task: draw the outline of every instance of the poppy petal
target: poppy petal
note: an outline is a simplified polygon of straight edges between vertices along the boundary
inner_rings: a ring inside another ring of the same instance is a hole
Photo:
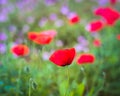
[[[29,32],[28,34],[28,38],[31,40],[37,39],[35,38],[40,34],[37,32]]]
[[[47,30],[40,33],[42,36],[42,34],[51,36],[53,39],[56,35],[58,33],[54,30]]]
[[[116,36],[117,40],[120,40],[120,34],[119,34]]]
[[[22,44],[14,46],[11,50],[12,53],[18,56],[23,56],[28,54],[29,52],[29,48],[25,45],[20,45]]]
[[[86,27],[86,30],[92,32],[96,32],[102,29],[104,25],[104,23],[102,21],[98,20],[94,21],[93,21],[89,23]]]
[[[51,36],[47,35],[40,35],[35,39],[33,41],[38,44],[44,44],[42,45],[46,44],[49,44],[50,43],[52,39]]]
[[[56,64],[56,65],[61,66],[65,66],[67,63],[68,57],[66,56],[67,54],[67,52],[62,50],[57,50],[59,51],[54,52],[52,56],[51,56],[49,60]]]
[[[72,14],[69,18],[70,25],[71,24],[75,24],[79,22],[80,20],[79,16],[76,14]]]
[[[72,49],[69,49],[68,53],[69,55],[68,64],[71,64],[74,58],[76,53],[74,48],[70,48]]]
[[[95,39],[93,42],[93,45],[96,47],[100,47],[101,45],[101,41],[99,39]]]
[[[34,42],[38,44],[49,44],[56,35],[58,33],[54,30],[45,30],[47,31],[43,31],[39,33],[37,32],[29,32],[28,34],[28,38]]]
[[[111,5],[115,5],[117,2],[117,0],[110,0]]]
[[[95,59],[94,55],[92,54],[81,54],[77,62],[79,64],[89,63],[93,63]]]
[[[107,24],[110,25],[114,25],[114,24],[120,17],[120,15],[118,11],[109,7],[103,8],[101,7],[97,9],[97,11],[96,9],[94,13],[97,15],[98,15],[104,18],[105,19]]]
[[[59,66],[66,66],[71,64],[74,58],[75,54],[75,49],[73,48],[70,49],[58,50],[53,53],[50,57],[49,60],[55,64]]]

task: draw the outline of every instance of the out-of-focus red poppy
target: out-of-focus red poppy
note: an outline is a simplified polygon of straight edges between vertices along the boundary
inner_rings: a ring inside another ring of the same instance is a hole
[[[80,20],[79,16],[76,14],[75,14],[71,16],[70,15],[69,20],[70,24],[75,24],[79,22]]]
[[[116,36],[117,40],[120,40],[120,34],[119,34]]]
[[[92,32],[97,32],[103,28],[104,27],[104,23],[102,21],[98,20],[94,21],[93,21],[89,23],[86,27],[86,30]]]
[[[28,37],[31,41],[32,40],[36,39],[39,34],[38,32],[28,32]]]
[[[32,41],[36,43],[36,44],[40,44],[43,45],[48,44],[52,41],[52,37],[48,35],[44,34],[41,35],[41,33],[37,38]]]
[[[29,48],[25,45],[20,44],[18,45],[17,45],[11,48],[11,52],[16,55],[19,56],[24,56],[28,54],[29,54]]]
[[[95,56],[92,54],[81,54],[77,61],[78,65],[79,64],[92,63],[94,63],[95,59]]]
[[[29,32],[28,34],[28,38],[34,42],[38,44],[43,44],[41,45],[48,44],[49,44],[56,35],[58,33],[54,30],[45,30],[47,31],[43,31],[39,33],[35,32]]]
[[[96,9],[94,13],[97,15],[101,16],[105,19],[107,24],[110,25],[114,25],[116,21],[120,18],[120,15],[118,11],[114,9],[107,7],[105,8],[101,7],[97,9],[97,11]]]
[[[55,64],[59,66],[66,66],[71,64],[74,58],[76,53],[74,48],[69,49],[59,50],[55,51],[50,57],[49,60]]]
[[[57,34],[56,30],[47,30],[40,33],[41,36],[43,34],[44,35],[48,35],[52,37],[50,38],[54,38]]]
[[[101,46],[101,42],[100,39],[96,39],[93,41],[93,45],[96,47],[100,47]]]
[[[110,0],[110,4],[113,5],[115,5],[117,2],[117,0]]]

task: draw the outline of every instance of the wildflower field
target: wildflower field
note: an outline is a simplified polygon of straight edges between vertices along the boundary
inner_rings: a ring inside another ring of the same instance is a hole
[[[0,0],[0,96],[120,96],[120,0]]]

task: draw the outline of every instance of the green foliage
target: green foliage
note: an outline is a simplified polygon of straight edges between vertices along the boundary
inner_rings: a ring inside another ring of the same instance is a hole
[[[24,34],[22,38],[24,44],[28,45],[31,51],[30,55],[25,57],[17,57],[13,56],[11,52],[10,53],[11,43],[19,37],[18,33],[20,33],[25,22],[24,17],[19,13],[17,7],[14,14],[10,14],[8,22],[0,24],[1,29],[3,27],[8,36],[8,40],[4,43],[7,45],[7,52],[3,55],[0,54],[0,96],[120,96],[120,41],[116,39],[116,34],[120,34],[119,29],[120,31],[120,20],[114,26],[110,27],[105,27],[102,31],[98,33],[100,38],[102,42],[102,46],[98,48],[94,47],[92,43],[93,42],[93,38],[89,32],[86,32],[85,28],[86,22],[94,18],[90,9],[94,4],[90,0],[89,2],[86,0],[79,4],[71,0],[71,1],[68,0],[69,4],[71,10],[76,10],[83,20],[80,21],[80,24],[73,25],[69,25],[66,17],[58,13],[58,9],[59,9],[62,3],[49,7],[49,8],[44,6],[43,3],[36,7],[36,11],[33,14],[25,12],[25,16],[36,16],[35,23],[30,25],[30,31],[40,31],[50,29],[55,29],[59,32],[56,37],[51,44],[43,46],[38,45],[31,42],[27,39],[27,33],[22,33]],[[94,54],[96,58],[95,63],[93,64],[78,65],[75,60],[69,67],[59,67],[53,64],[48,60],[44,61],[42,58],[42,53],[46,51],[50,52],[50,50],[63,48],[72,47],[77,43],[77,39],[79,36],[83,36],[89,41],[89,45],[90,53]],[[59,18],[61,18],[64,22],[64,26],[58,28],[54,26],[53,22],[49,21],[44,27],[38,27],[39,19],[44,16],[48,17],[51,12],[57,13]],[[11,24],[16,25],[18,30],[16,34],[12,33],[12,34],[8,32],[7,27]],[[62,40],[64,45],[61,47],[57,47],[55,43],[58,40]],[[18,16],[16,15],[21,15],[19,18],[14,18]],[[13,0],[12,3],[13,3],[17,0]],[[120,8],[118,5],[118,9]]]

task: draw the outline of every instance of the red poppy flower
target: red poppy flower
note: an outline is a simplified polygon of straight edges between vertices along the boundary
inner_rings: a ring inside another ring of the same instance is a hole
[[[48,35],[52,37],[53,39],[56,35],[58,33],[54,30],[47,30],[40,33],[40,35],[44,34],[42,35]]]
[[[120,34],[117,35],[117,40],[120,40]]]
[[[43,45],[48,44],[52,41],[52,37],[48,35],[44,34],[43,34],[41,35],[40,35],[35,39],[32,41],[34,42],[38,44],[39,44]]]
[[[49,44],[56,35],[58,33],[54,30],[47,30],[39,33],[35,32],[29,32],[28,34],[28,38],[34,42],[38,44],[44,44],[42,45],[47,44]]]
[[[29,32],[28,34],[28,38],[31,40],[37,39],[35,38],[40,34],[37,32]]]
[[[79,22],[80,20],[79,16],[77,14],[73,14],[73,15],[69,17],[69,20],[70,24],[75,24]]]
[[[101,41],[99,39],[95,39],[93,42],[93,45],[96,47],[100,47],[101,45]]]
[[[119,19],[120,15],[118,11],[114,9],[108,7],[104,8],[101,7],[99,8],[96,10],[95,9],[95,14],[101,16],[105,19],[107,24],[110,25],[114,25],[115,22]]]
[[[28,54],[29,52],[29,48],[25,45],[19,44],[21,45],[18,45],[14,46],[11,50],[12,53],[18,56],[24,56]]]
[[[50,57],[49,60],[55,64],[59,66],[66,66],[71,64],[75,56],[75,49],[73,48],[70,49],[58,50],[53,53]]]
[[[111,5],[115,5],[117,2],[117,0],[110,0]]]
[[[93,63],[95,60],[95,58],[93,54],[81,54],[77,62],[79,64],[89,63]]]
[[[90,23],[86,26],[86,30],[92,32],[97,32],[103,28],[104,26],[103,22],[99,20],[95,21],[94,21]]]

